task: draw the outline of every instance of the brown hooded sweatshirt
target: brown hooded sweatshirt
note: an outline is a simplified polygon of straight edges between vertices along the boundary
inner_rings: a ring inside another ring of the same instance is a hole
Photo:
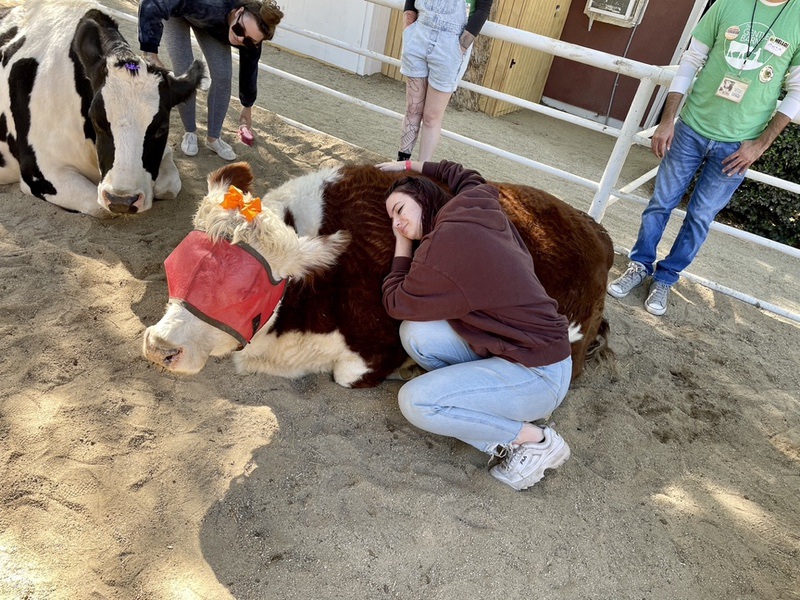
[[[544,366],[558,362],[571,355],[567,318],[557,313],[557,302],[549,297],[535,274],[533,260],[519,234],[500,206],[498,189],[484,180],[479,173],[452,162],[424,163],[423,175],[445,182],[455,195],[436,215],[431,232],[423,237],[412,258],[395,257],[389,274],[383,283],[383,303],[390,317],[402,320],[423,321],[446,320],[477,354],[483,357],[496,356],[530,367]]]

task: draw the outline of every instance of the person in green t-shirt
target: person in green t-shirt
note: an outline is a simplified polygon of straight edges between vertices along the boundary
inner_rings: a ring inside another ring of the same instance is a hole
[[[800,111],[800,0],[717,0],[699,22],[693,33],[689,47],[681,58],[677,73],[670,87],[661,121],[651,140],[652,152],[662,160],[656,179],[655,192],[643,213],[637,240],[630,253],[630,264],[623,275],[609,284],[607,292],[620,299],[653,275],[645,308],[651,314],[662,315],[666,312],[670,288],[678,281],[680,273],[691,263],[705,240],[716,214],[727,205],[748,170]],[[700,173],[689,202],[684,221],[667,257],[656,264],[656,251],[672,211],[679,203],[699,169]],[[690,87],[696,73],[697,79],[676,122],[679,106]],[[787,93],[775,111],[783,86]]]

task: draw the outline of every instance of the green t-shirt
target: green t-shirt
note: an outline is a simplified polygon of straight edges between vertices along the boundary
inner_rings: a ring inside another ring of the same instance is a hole
[[[769,6],[758,0],[717,0],[699,22],[692,35],[710,48],[708,60],[702,69],[681,113],[681,117],[693,130],[714,141],[733,142],[755,139],[763,132],[771,118],[789,67],[800,65],[800,0],[790,0],[785,5]],[[726,77],[749,85],[738,103],[716,95]],[[753,18],[753,1],[756,6]]]

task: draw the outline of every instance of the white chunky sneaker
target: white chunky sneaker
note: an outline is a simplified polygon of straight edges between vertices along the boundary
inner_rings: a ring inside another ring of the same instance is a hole
[[[607,288],[607,293],[616,298],[623,298],[628,295],[630,291],[641,285],[647,276],[647,269],[640,263],[631,260],[627,269],[622,276],[610,283]]]
[[[650,287],[649,294],[644,305],[646,310],[653,315],[660,316],[666,313],[668,303],[668,299],[671,286],[660,282],[654,281]]]
[[[181,144],[181,149],[185,156],[193,156],[197,155],[198,151],[198,146],[196,133],[192,132],[186,132],[183,137]]]
[[[517,445],[511,445],[507,454],[500,463],[491,468],[490,472],[495,478],[516,490],[523,490],[529,488],[542,479],[546,469],[555,469],[562,465],[570,456],[570,450],[563,438],[550,427],[543,428],[544,440],[538,443],[525,443]]]
[[[225,160],[232,161],[236,159],[236,155],[231,146],[223,141],[220,137],[213,142],[206,141],[205,145],[209,149],[213,151]]]

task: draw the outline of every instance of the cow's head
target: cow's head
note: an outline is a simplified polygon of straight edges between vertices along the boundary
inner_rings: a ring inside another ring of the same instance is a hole
[[[205,64],[196,60],[184,75],[177,77],[165,70],[149,64],[133,53],[118,32],[114,21],[101,13],[94,13],[96,18],[84,18],[80,23],[74,39],[73,50],[82,65],[91,86],[91,102],[88,108],[96,149],[101,178],[98,188],[98,203],[111,213],[137,213],[151,208],[168,137],[170,109],[191,97],[205,75]]]
[[[328,236],[301,237],[282,220],[280,207],[263,204],[251,195],[252,173],[247,163],[234,163],[216,171],[208,177],[208,194],[203,200],[194,218],[195,228],[165,262],[170,295],[166,313],[159,322],[144,332],[143,355],[152,362],[173,372],[192,374],[200,371],[210,356],[220,356],[242,347],[261,329],[269,331],[277,315],[280,299],[274,297],[288,279],[300,279],[332,268],[351,238],[347,232],[340,231]]]

